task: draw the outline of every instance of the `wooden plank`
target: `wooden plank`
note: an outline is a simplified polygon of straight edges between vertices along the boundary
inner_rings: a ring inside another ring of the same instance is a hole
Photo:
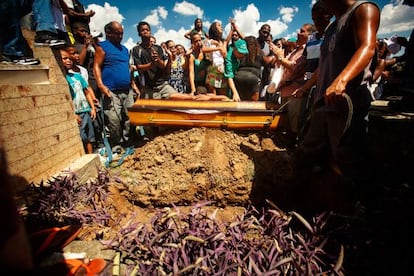
[[[274,113],[279,107],[279,105],[273,103],[261,101],[254,102],[252,101],[243,101],[239,102],[229,101],[208,101],[186,100],[171,100],[149,99],[138,99],[130,109],[129,107],[129,111],[133,112],[139,110],[145,109],[150,110],[186,110],[190,109],[207,110],[227,111],[260,112]]]

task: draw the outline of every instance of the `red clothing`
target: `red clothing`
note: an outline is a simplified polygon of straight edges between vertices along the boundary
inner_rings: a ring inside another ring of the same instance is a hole
[[[280,86],[281,97],[286,97],[291,96],[294,91],[298,88],[302,86],[304,82],[304,75],[306,63],[306,58],[303,54],[305,48],[305,44],[296,48],[290,53],[285,58],[290,61],[295,63],[291,69],[285,68],[282,78],[281,88]]]

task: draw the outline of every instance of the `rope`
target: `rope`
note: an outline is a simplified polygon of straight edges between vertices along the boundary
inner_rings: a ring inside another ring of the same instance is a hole
[[[348,113],[346,122],[343,130],[343,134],[345,134],[345,133],[349,128],[350,127],[353,115],[353,106],[352,101],[348,94],[344,93],[343,95],[347,102],[348,109]]]
[[[104,143],[107,156],[106,160],[105,161],[105,166],[107,169],[112,161],[112,149],[110,145],[108,137],[106,132],[105,125],[104,111],[103,98],[104,97],[103,94],[100,100],[101,106],[102,125],[103,129],[103,141]]]

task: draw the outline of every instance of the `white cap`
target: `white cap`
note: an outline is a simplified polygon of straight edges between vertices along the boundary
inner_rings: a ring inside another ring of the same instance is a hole
[[[91,31],[91,35],[94,39],[95,38],[103,37],[103,33],[101,32],[95,31]]]
[[[388,39],[384,39],[385,44],[386,42],[387,48],[391,54],[395,54],[399,52],[401,50],[401,46],[397,41],[398,36],[395,34]]]

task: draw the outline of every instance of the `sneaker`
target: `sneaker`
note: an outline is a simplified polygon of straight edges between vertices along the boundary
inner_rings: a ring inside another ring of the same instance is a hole
[[[35,58],[21,57],[21,58],[13,60],[12,61],[13,64],[20,65],[37,65],[41,63],[39,59]]]
[[[14,65],[37,65],[41,63],[39,59],[31,57],[23,57],[13,56],[9,56],[2,54],[1,54],[0,58],[1,64]]]
[[[57,35],[51,32],[45,31],[38,31],[36,33],[34,45],[35,45],[39,46],[44,45],[52,46],[63,45],[67,43],[63,40],[61,40],[57,39]]]
[[[0,54],[0,62],[5,63],[10,63],[11,62],[9,58],[1,53]]]
[[[35,42],[34,45],[37,46],[52,46],[50,47],[56,46],[63,45],[67,43],[63,40],[51,39],[49,39],[51,40],[47,39],[49,40],[44,40],[39,42]]]

